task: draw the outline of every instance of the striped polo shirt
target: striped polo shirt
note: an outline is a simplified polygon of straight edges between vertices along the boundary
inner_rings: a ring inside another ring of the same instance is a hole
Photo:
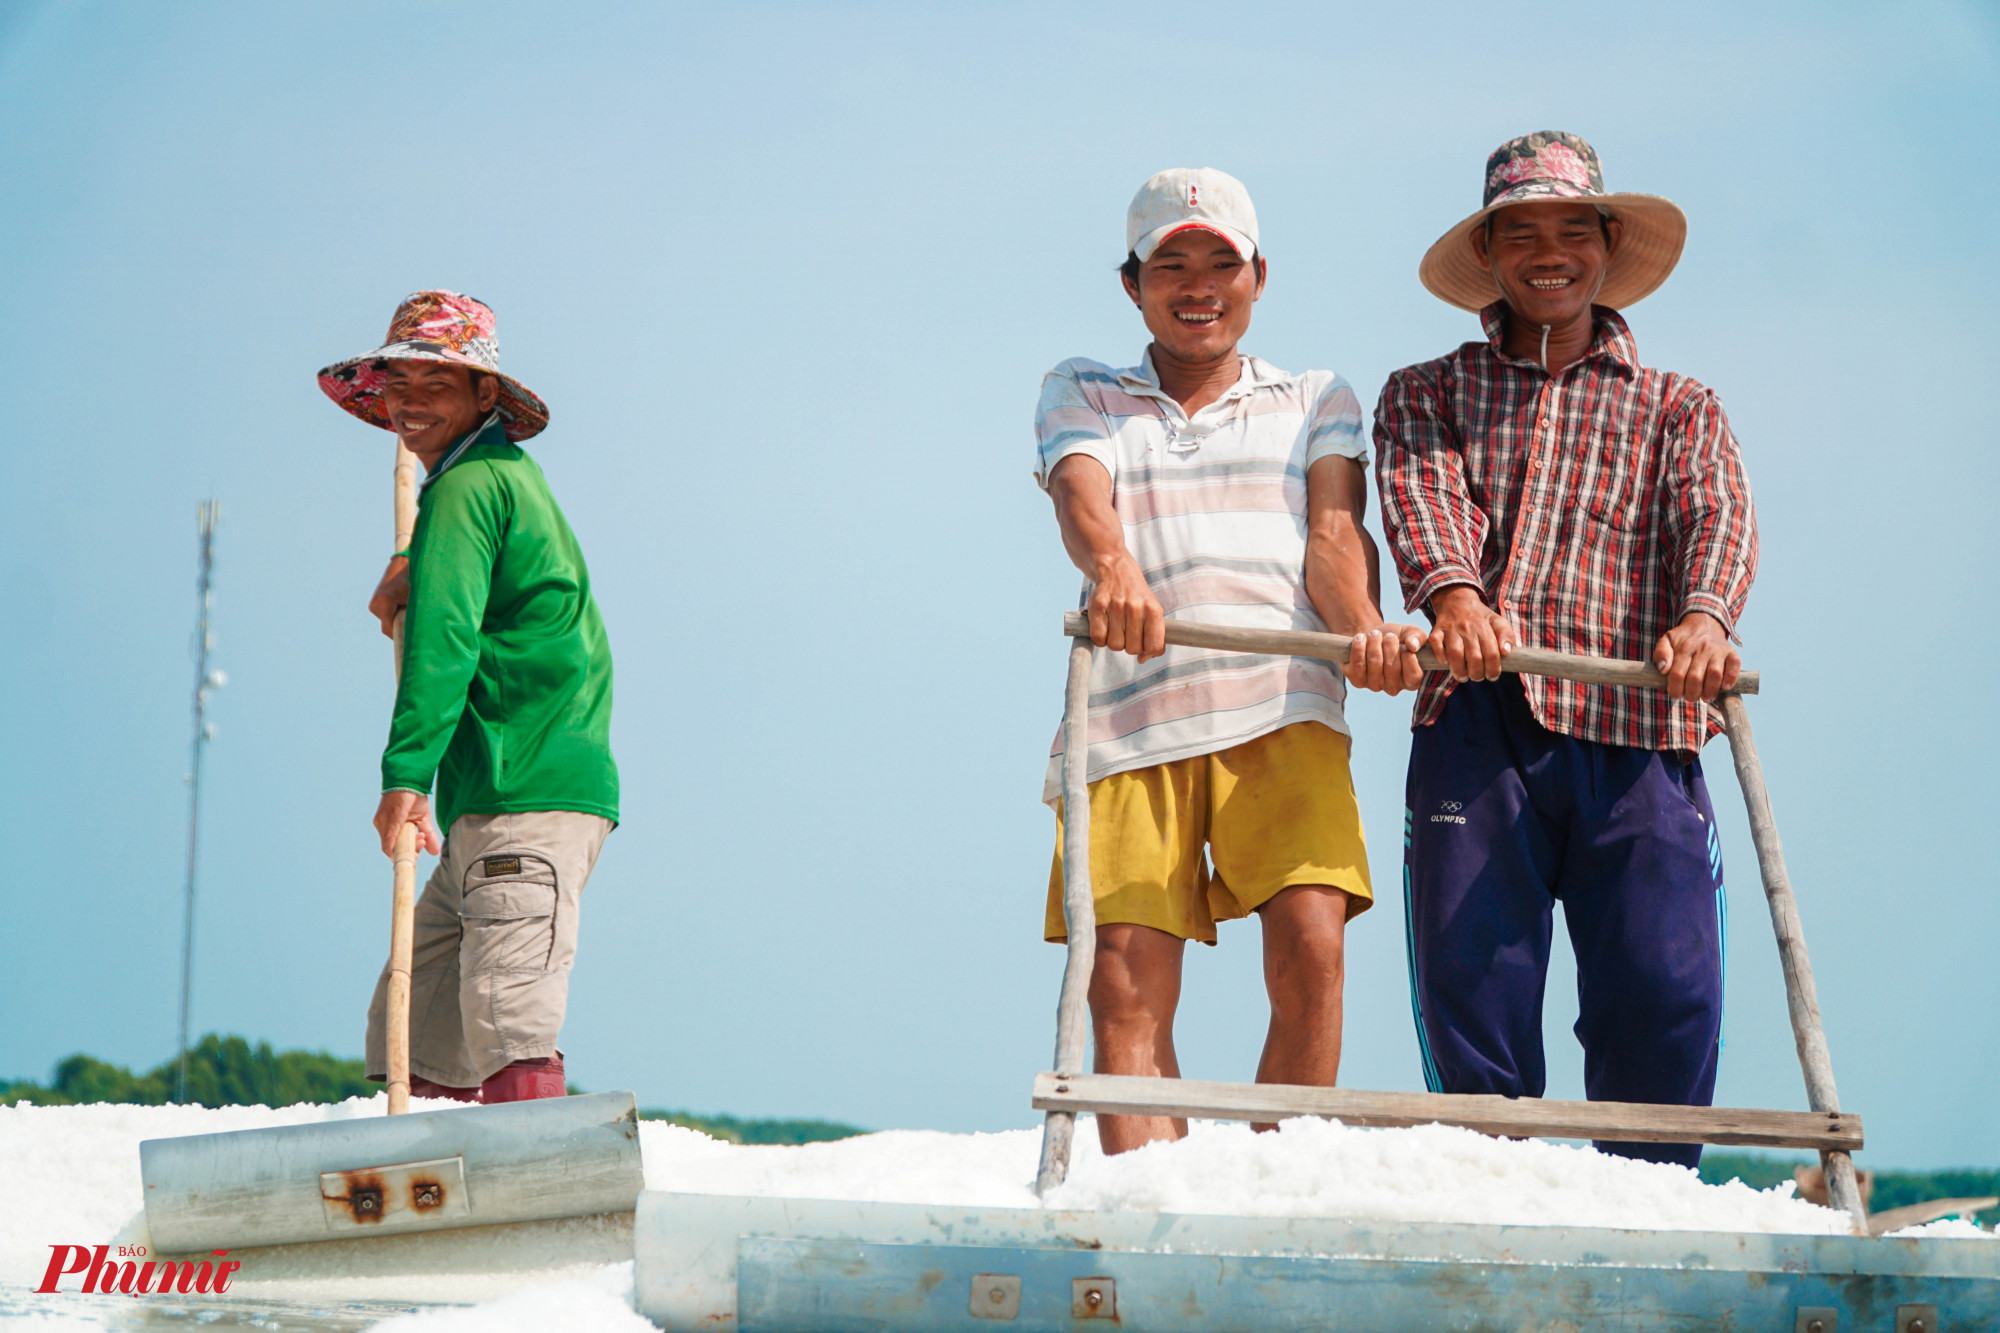
[[[1345,380],[1327,370],[1290,374],[1246,355],[1238,383],[1191,418],[1160,387],[1149,352],[1136,368],[1114,369],[1084,358],[1066,360],[1045,377],[1036,417],[1037,481],[1045,490],[1056,463],[1073,454],[1088,454],[1109,471],[1125,542],[1169,618],[1255,628],[1326,631],[1304,585],[1307,468],[1329,454],[1367,461],[1358,400]],[[1091,782],[1110,774],[1220,751],[1299,721],[1317,721],[1345,734],[1343,678],[1329,663],[1315,659],[1242,654],[1169,645],[1163,655],[1143,663],[1128,653],[1099,648],[1094,655],[1090,698]],[[1060,796],[1062,737],[1059,726],[1045,781],[1044,800],[1053,805]]]

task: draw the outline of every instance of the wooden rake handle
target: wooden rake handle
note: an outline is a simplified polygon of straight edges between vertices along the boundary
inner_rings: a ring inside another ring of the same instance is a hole
[[[393,855],[392,931],[385,1019],[388,1114],[397,1115],[408,1112],[409,1094],[410,1012],[416,867],[419,829],[415,823],[406,823],[399,831]],[[398,438],[394,471],[394,550],[400,552],[409,549],[416,519],[416,459]],[[393,629],[394,662],[399,686],[404,646],[405,613],[398,612]]]
[[[411,981],[418,825],[405,822],[398,834],[393,860],[392,933],[385,1022],[389,1115],[407,1113],[410,1091],[409,1069]]]
[[[1253,653],[1317,658],[1345,664],[1350,653],[1353,637],[1331,633],[1250,629],[1168,619],[1165,623],[1167,644]],[[1520,645],[1504,657],[1504,671],[1586,683],[1664,689],[1667,679],[1649,663],[1574,655]],[[1088,618],[1083,612],[1066,612],[1062,631],[1070,638],[1089,638]],[[1729,694],[1758,694],[1761,674],[1744,670]],[[1447,669],[1427,648],[1419,653],[1418,662],[1427,672]]]

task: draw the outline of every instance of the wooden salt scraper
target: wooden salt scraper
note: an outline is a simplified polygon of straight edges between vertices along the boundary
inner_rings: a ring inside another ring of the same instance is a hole
[[[1047,1113],[1036,1190],[1044,1195],[1067,1176],[1077,1112],[1140,1114],[1264,1122],[1299,1116],[1331,1117],[1353,1125],[1391,1128],[1441,1122],[1495,1135],[1813,1149],[1819,1152],[1831,1204],[1853,1215],[1856,1234],[1866,1236],[1868,1218],[1850,1154],[1864,1146],[1861,1119],[1840,1110],[1802,929],[1742,695],[1758,693],[1760,674],[1747,670],[1719,700],[1775,929],[1795,1041],[1805,1080],[1809,1113],[1449,1094],[1381,1093],[1297,1085],[1241,1084],[1084,1073],[1088,988],[1094,960],[1095,916],[1089,875],[1088,698],[1093,648],[1085,615],[1073,611],[1064,617],[1064,634],[1072,636],[1063,727],[1064,899],[1068,952],[1059,1005],[1055,1070],[1035,1077],[1032,1105]],[[1168,619],[1166,643],[1193,647],[1347,662],[1352,639],[1344,635],[1217,626]],[[1517,647],[1504,658],[1504,671],[1580,682],[1660,689],[1666,680],[1652,665]],[[1418,657],[1426,671],[1445,668],[1426,648]]]
[[[635,1097],[623,1092],[409,1114],[410,1006],[418,826],[407,822],[398,833],[393,858],[392,931],[385,1027],[389,1121],[369,1119],[149,1140],[140,1143],[147,1227],[154,1250],[179,1254],[631,1212],[643,1185]],[[417,517],[416,457],[397,439],[395,469],[395,551],[409,550]],[[400,682],[406,613],[399,611],[393,629],[395,667]]]
[[[2000,1286],[1991,1243],[1936,1239],[1645,1230],[959,1206],[645,1191],[634,1216],[634,1305],[662,1328],[689,1333],[915,1333],[1009,1327],[1024,1333],[1119,1327],[1156,1333],[1226,1333],[1337,1327],[1343,1333],[1583,1329],[1606,1333],[1718,1328],[1798,1333],[1936,1333],[1941,1329],[2000,1328]],[[1085,724],[1091,645],[1075,617],[1066,716],[1065,896],[1070,937],[1055,1069],[1036,1080],[1035,1106],[1048,1112],[1039,1183],[1044,1194],[1064,1177],[1078,1110],[1265,1120],[1320,1114],[1363,1125],[1459,1124],[1496,1134],[1811,1147],[1820,1151],[1841,1207],[1861,1213],[1850,1153],[1862,1145],[1859,1119],[1839,1112],[1797,918],[1740,697],[1722,701],[1779,938],[1811,1114],[1405,1094],[1085,1075],[1083,1070],[1094,924],[1089,880]],[[1168,621],[1169,643],[1343,659],[1348,642],[1333,635],[1258,633]],[[1661,678],[1644,665],[1583,659],[1517,649],[1506,665],[1573,679],[1658,686]],[[1754,693],[1758,678],[1746,672],[1737,690]]]

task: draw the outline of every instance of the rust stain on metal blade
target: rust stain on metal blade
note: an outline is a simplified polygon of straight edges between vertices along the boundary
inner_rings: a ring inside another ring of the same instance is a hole
[[[329,1230],[339,1231],[355,1227],[372,1227],[386,1223],[399,1224],[394,1230],[416,1223],[447,1223],[470,1214],[461,1156],[447,1159],[367,1167],[321,1173],[319,1180]]]

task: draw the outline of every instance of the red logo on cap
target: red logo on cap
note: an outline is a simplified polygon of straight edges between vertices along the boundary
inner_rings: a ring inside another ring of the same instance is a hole
[[[1188,192],[1188,206],[1192,208],[1196,207],[1198,203],[1198,188],[1195,184],[1190,184]]]

